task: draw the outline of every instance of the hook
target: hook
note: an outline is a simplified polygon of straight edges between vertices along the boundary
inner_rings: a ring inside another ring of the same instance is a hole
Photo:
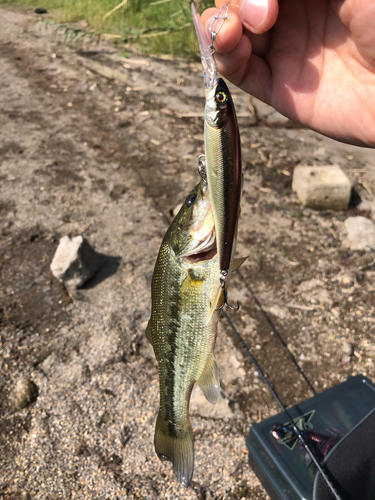
[[[223,302],[222,306],[217,309],[218,310],[222,310],[225,305],[227,305],[229,309],[234,310],[238,310],[240,306],[239,302],[237,300],[237,307],[234,307],[229,304],[228,301],[226,286],[226,279],[228,272],[226,271],[221,271],[220,274],[220,282],[222,289],[224,299]]]

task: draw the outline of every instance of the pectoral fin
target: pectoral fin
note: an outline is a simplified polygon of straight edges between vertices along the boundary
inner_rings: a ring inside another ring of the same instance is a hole
[[[216,294],[214,299],[211,304],[210,310],[208,314],[207,319],[205,326],[207,326],[211,320],[213,315],[216,311],[218,315],[223,303],[224,298],[221,286],[218,286]]]
[[[247,257],[241,258],[235,258],[233,261],[233,271],[235,271],[248,259],[248,255]]]
[[[215,404],[218,400],[220,395],[220,382],[218,370],[216,362],[213,354],[211,354],[208,359],[204,370],[197,382],[205,397],[211,404]]]
[[[151,317],[147,325],[146,330],[146,337],[150,344],[152,345],[152,340],[151,323]]]

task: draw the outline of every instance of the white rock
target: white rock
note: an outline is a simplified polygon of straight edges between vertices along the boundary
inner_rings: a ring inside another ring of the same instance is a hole
[[[214,405],[208,402],[199,387],[196,385],[192,392],[190,403],[190,410],[192,414],[198,415],[205,418],[218,419],[222,419],[227,418],[231,419],[240,417],[241,413],[237,405],[235,404],[233,410],[229,405],[228,400],[222,397],[220,397],[219,401]]]
[[[351,182],[338,165],[327,166],[298,166],[294,169],[292,189],[295,191],[299,200],[302,205],[317,209],[346,209],[350,201],[351,189]]]
[[[38,388],[34,382],[26,378],[20,378],[17,383],[11,395],[11,405],[14,410],[18,410],[22,409],[26,407],[37,399],[39,393]]]
[[[50,267],[53,274],[58,280],[64,283],[67,288],[75,289],[80,287],[96,273],[100,266],[101,262],[100,256],[90,245],[87,240],[80,236],[75,237],[71,239],[67,236],[61,238]]]
[[[363,250],[367,251],[375,249],[375,224],[370,220],[366,218],[361,216],[351,217],[345,220],[344,225],[347,231],[347,237],[346,242],[351,250]]]

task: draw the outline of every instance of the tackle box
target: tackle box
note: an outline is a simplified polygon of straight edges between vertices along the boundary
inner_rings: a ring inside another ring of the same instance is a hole
[[[252,426],[246,442],[249,453],[249,461],[251,466],[272,500],[314,500],[314,485],[316,473],[315,465],[306,466],[306,455],[297,438],[291,438],[279,441],[272,436],[271,431],[274,424],[288,424],[285,414],[280,413],[258,424]],[[367,417],[375,414],[375,387],[370,380],[362,376],[355,376],[340,384],[289,409],[288,410],[296,425],[301,430],[309,430],[313,429],[318,432],[337,431],[343,436],[341,440],[354,428]],[[328,453],[328,457],[332,453],[341,441]]]

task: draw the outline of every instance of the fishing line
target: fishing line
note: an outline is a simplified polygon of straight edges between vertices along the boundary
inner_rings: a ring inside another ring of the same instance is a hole
[[[283,404],[256,360],[250,351],[242,337],[225,311],[222,312],[230,327],[231,327],[239,342],[254,366],[260,375],[263,381],[280,408],[287,418],[291,425],[295,434],[315,465],[333,494],[336,500],[342,500],[321,466],[310,449],[293,420],[290,414]]]
[[[242,270],[237,270],[238,275],[239,275],[241,280],[249,292],[266,319],[272,330],[277,336],[279,340],[290,357],[292,361],[303,378],[308,386],[313,395],[316,396],[316,392],[305,374],[299,365],[295,357],[288,347],[286,343],[280,334],[270,318],[264,309],[261,303],[247,282],[244,276],[241,271]]]

